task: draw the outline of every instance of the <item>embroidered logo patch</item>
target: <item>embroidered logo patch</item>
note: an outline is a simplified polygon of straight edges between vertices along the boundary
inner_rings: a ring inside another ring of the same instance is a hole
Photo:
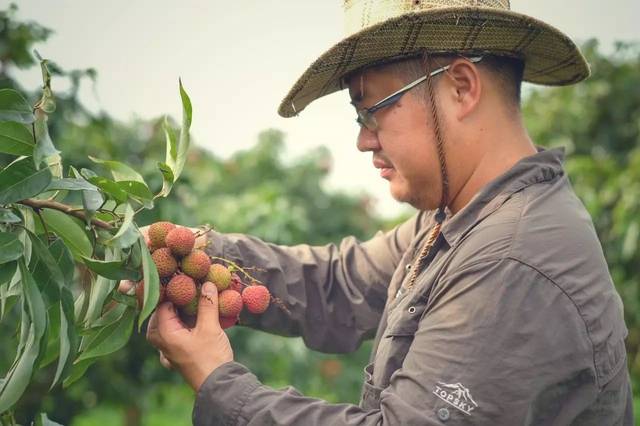
[[[433,392],[436,396],[466,414],[469,415],[478,405],[473,399],[468,388],[464,387],[461,383],[449,384],[438,382]]]

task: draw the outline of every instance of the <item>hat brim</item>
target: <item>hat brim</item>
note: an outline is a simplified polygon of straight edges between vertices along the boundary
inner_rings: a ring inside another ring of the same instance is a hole
[[[525,64],[523,80],[533,83],[547,85],[567,85],[581,81],[590,75],[589,66],[575,43],[560,31],[545,23],[529,16],[506,10],[471,7],[451,7],[434,9],[393,18],[360,31],[339,42],[323,54],[304,72],[281,103],[278,112],[282,117],[290,117],[298,114],[314,100],[342,89],[342,77],[365,66],[390,58],[415,55],[419,52],[457,52],[469,54],[495,54],[522,58]]]

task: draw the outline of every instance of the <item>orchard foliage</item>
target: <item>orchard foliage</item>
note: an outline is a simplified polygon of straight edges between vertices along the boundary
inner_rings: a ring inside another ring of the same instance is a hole
[[[50,390],[60,382],[67,386],[84,374],[90,364],[124,346],[129,339],[137,316],[139,327],[150,314],[158,301],[159,279],[144,238],[133,221],[137,212],[153,208],[156,199],[167,196],[184,166],[188,145],[192,111],[189,98],[181,84],[179,88],[183,109],[183,120],[179,136],[166,121],[163,128],[166,136],[166,157],[156,165],[163,182],[155,194],[139,173],[124,163],[108,159],[89,157],[95,169],[64,166],[62,154],[55,146],[49,133],[48,117],[56,112],[56,104],[52,91],[48,61],[40,59],[43,81],[40,99],[32,105],[21,92],[8,88],[0,89],[0,151],[11,160],[0,168],[0,318],[15,330],[15,359],[0,380],[0,413],[7,412],[11,423],[10,409],[19,401],[37,370],[56,362],[56,367],[50,381]],[[139,313],[134,296],[120,295],[115,287],[119,279],[140,280],[144,275],[144,305]]]

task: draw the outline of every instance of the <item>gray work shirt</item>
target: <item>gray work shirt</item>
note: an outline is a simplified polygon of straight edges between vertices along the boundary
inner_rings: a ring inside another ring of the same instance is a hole
[[[236,362],[225,363],[209,376],[197,394],[192,421],[197,425],[262,425],[266,424],[309,425],[632,425],[632,401],[624,342],[626,334],[621,300],[614,287],[592,222],[562,169],[563,150],[543,150],[526,158],[483,188],[461,211],[445,220],[441,233],[421,269],[413,288],[396,293],[409,280],[410,268],[434,222],[434,212],[421,212],[392,230],[363,243],[348,237],[338,245],[282,247],[244,235],[212,233],[211,254],[263,269],[259,278],[288,306],[291,316],[274,305],[260,316],[244,315],[243,320],[253,327],[287,336],[301,336],[310,348],[328,352],[348,352],[357,349],[363,339],[376,336],[370,365],[366,365],[361,404],[333,404],[304,396],[292,388],[277,390],[263,385],[248,369]]]

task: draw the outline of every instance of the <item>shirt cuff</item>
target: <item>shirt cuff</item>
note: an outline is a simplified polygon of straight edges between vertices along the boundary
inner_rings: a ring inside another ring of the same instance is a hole
[[[227,362],[214,370],[201,386],[197,394],[192,414],[193,424],[197,426],[230,425],[236,424],[243,407],[253,391],[261,385],[257,378],[244,365],[234,362]]]

